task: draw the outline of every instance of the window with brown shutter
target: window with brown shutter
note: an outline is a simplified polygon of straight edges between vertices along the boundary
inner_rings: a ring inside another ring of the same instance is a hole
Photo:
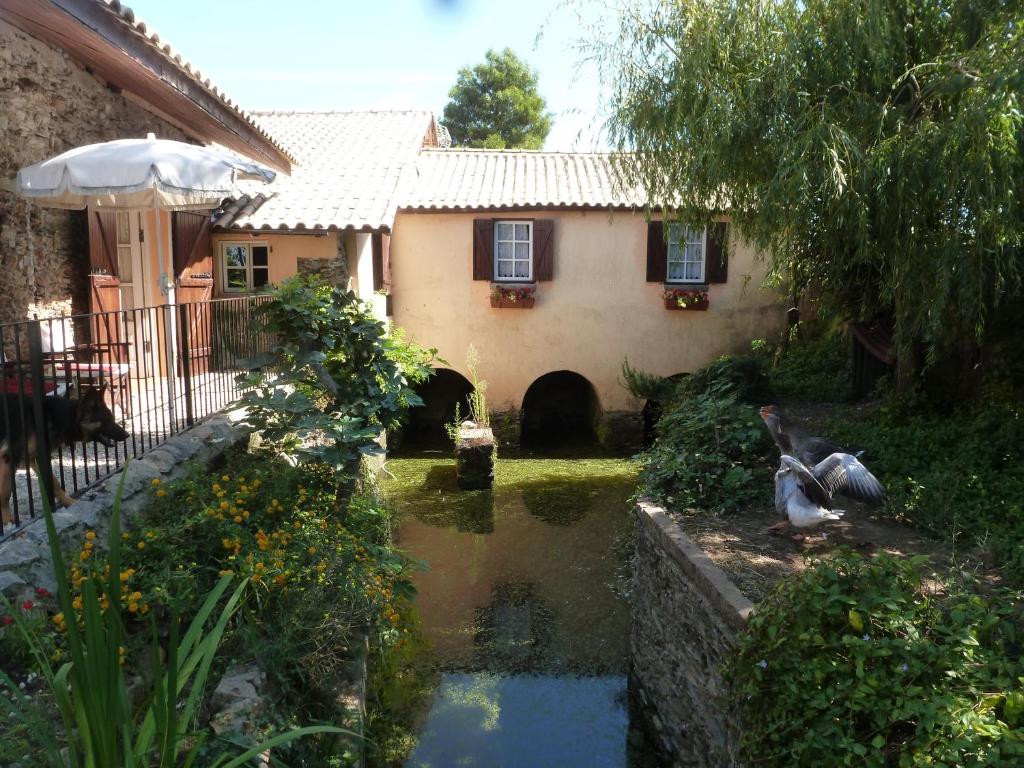
[[[667,274],[667,248],[663,223],[659,221],[648,222],[646,282],[664,282]]]
[[[707,232],[706,277],[706,282],[710,284],[727,283],[728,271],[728,228],[726,222],[716,222],[709,227]]]
[[[492,219],[476,219],[473,223],[473,279],[492,281],[494,276],[494,223]]]
[[[534,220],[533,225],[533,280],[538,281],[548,281],[553,280],[553,232],[554,224],[553,220]]]

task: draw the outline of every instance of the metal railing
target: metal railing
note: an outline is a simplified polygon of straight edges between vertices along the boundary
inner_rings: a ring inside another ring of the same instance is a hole
[[[259,329],[254,310],[269,300],[268,295],[184,303],[0,324],[0,508],[10,517],[0,521],[0,538],[41,513],[43,497],[77,496],[119,469],[129,457],[139,457],[238,399],[240,390],[235,380],[244,360],[269,349],[273,338]]]

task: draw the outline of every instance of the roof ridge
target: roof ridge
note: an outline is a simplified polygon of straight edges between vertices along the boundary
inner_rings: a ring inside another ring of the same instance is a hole
[[[599,151],[549,150],[513,149],[501,149],[458,147],[444,148],[426,147],[422,149],[422,154],[445,154],[449,155],[457,153],[489,155],[494,156],[519,154],[526,155],[577,156],[582,157],[593,156],[608,157],[624,153],[611,150],[598,152]]]
[[[374,108],[370,109],[349,108],[345,109],[300,109],[288,110],[282,109],[254,110],[249,113],[255,116],[308,115],[361,114],[429,114],[433,117],[433,112],[428,109],[409,108],[405,109],[388,109]]]

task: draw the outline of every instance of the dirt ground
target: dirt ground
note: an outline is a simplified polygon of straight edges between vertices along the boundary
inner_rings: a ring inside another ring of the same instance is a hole
[[[909,556],[923,554],[931,556],[938,570],[949,568],[953,561],[940,542],[927,538],[900,524],[873,518],[854,503],[846,504],[844,519],[826,524],[806,534],[805,540],[799,543],[791,538],[792,530],[774,536],[766,530],[781,519],[773,509],[755,510],[740,514],[716,517],[699,514],[672,513],[686,533],[730,578],[750,600],[757,602],[768,593],[779,578],[803,570],[811,559],[824,558],[841,547],[849,547],[865,554],[886,553]]]

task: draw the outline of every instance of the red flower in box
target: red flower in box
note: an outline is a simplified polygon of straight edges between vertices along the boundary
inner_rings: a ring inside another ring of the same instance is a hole
[[[510,286],[494,285],[491,291],[490,298],[492,307],[501,308],[531,308],[535,302],[535,286],[514,287]]]
[[[709,305],[709,296],[706,290],[689,290],[673,288],[664,290],[663,297],[666,309],[673,310],[706,310]]]

